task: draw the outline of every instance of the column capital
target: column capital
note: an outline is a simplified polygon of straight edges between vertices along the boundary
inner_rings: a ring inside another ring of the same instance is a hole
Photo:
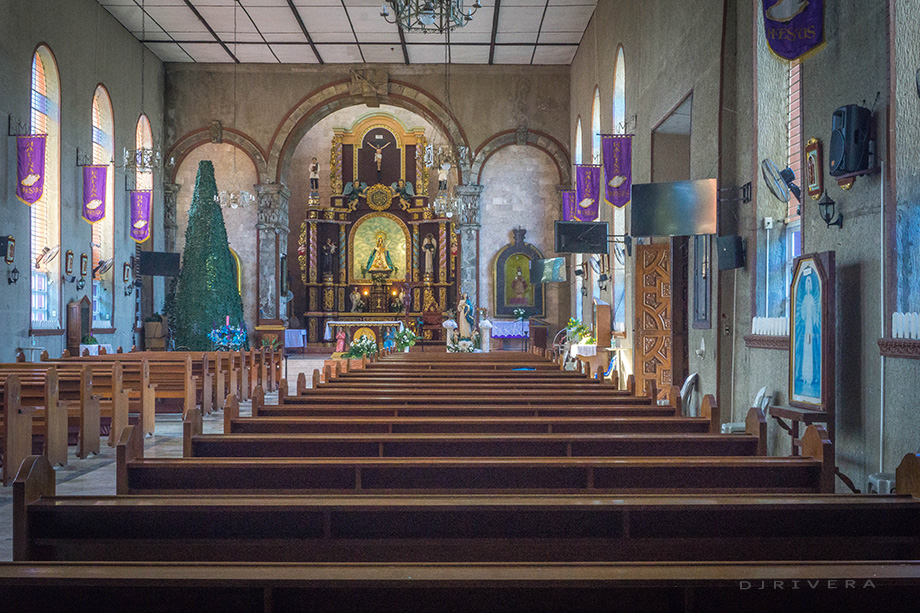
[[[481,195],[485,186],[478,184],[466,184],[455,186],[455,196],[460,200],[462,205],[459,218],[456,223],[461,230],[467,227],[472,227],[478,230],[481,220]]]
[[[257,229],[262,230],[273,230],[278,233],[289,234],[289,205],[290,191],[285,185],[278,183],[264,183],[254,185],[257,194],[258,206],[258,216]]]

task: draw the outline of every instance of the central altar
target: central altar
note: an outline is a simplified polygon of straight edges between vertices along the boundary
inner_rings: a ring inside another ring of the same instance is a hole
[[[457,257],[460,241],[449,220],[437,217],[429,206],[429,172],[424,162],[427,141],[423,128],[407,128],[397,118],[385,113],[371,113],[346,128],[334,128],[330,154],[330,176],[333,194],[328,202],[321,202],[317,194],[311,193],[301,228],[298,250],[301,277],[305,287],[307,311],[303,313],[308,344],[327,343],[345,328],[349,341],[360,328],[380,329],[397,321],[424,337],[421,323],[422,313],[443,312],[457,301]]]

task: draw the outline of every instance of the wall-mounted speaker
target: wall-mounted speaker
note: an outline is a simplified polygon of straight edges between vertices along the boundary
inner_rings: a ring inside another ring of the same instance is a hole
[[[736,235],[717,237],[718,267],[720,271],[741,268],[745,267],[745,254],[742,236]]]
[[[832,176],[840,176],[869,169],[871,120],[872,115],[870,109],[856,105],[848,105],[835,110],[832,119],[832,131],[829,150],[829,171]]]

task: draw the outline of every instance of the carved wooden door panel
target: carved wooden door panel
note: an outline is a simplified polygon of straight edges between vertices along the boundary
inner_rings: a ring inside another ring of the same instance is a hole
[[[637,329],[636,340],[636,369],[637,391],[644,389],[646,380],[654,380],[659,390],[665,389],[672,384],[672,317],[671,250],[669,244],[654,244],[637,246],[636,295]]]

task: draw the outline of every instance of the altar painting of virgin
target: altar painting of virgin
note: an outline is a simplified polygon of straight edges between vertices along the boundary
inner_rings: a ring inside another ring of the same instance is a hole
[[[835,298],[834,283],[835,276],[833,251],[822,254],[809,254],[796,259],[790,290],[790,330],[789,399],[791,404],[811,408],[822,408],[827,411],[834,392],[833,380],[834,368],[833,364],[835,317],[832,302]]]
[[[371,282],[373,273],[381,273],[389,280],[404,280],[409,270],[407,248],[409,237],[408,231],[398,218],[385,213],[368,214],[359,220],[352,228],[350,242],[350,282]]]

